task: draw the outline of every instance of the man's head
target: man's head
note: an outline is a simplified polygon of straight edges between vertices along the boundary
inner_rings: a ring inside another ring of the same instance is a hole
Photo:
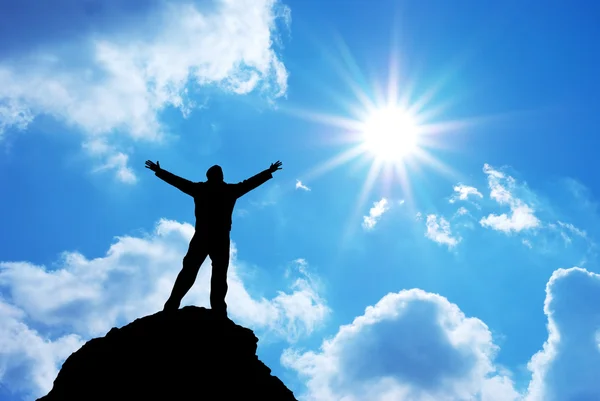
[[[224,178],[223,172],[221,167],[218,165],[214,165],[207,170],[206,175],[208,181],[211,182],[222,182]]]

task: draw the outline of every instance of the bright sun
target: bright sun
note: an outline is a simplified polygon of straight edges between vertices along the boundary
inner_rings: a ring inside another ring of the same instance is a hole
[[[356,172],[364,173],[364,182],[358,196],[357,204],[349,223],[353,225],[364,211],[366,201],[374,196],[371,192],[375,187],[385,199],[399,193],[411,204],[413,174],[422,172],[421,166],[428,165],[456,180],[457,176],[453,169],[437,157],[435,150],[446,147],[443,134],[468,126],[474,122],[465,120],[437,120],[451,102],[436,104],[432,102],[442,87],[443,79],[420,94],[413,92],[417,85],[399,74],[410,71],[399,63],[401,58],[394,48],[390,54],[389,75],[386,86],[373,81],[373,86],[365,89],[366,77],[342,42],[343,49],[340,61],[334,60],[341,78],[359,102],[355,104],[342,97],[332,99],[348,109],[350,116],[323,113],[291,108],[287,111],[312,121],[322,123],[338,129],[323,132],[324,142],[341,144],[344,149],[303,174],[303,181],[307,182],[339,166],[355,161]]]
[[[399,108],[393,107],[374,111],[365,122],[362,131],[364,146],[374,157],[382,161],[389,162],[399,161],[414,152],[418,145],[418,126],[408,113]]]

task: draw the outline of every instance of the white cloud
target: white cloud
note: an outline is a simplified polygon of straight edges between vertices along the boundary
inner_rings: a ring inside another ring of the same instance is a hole
[[[458,307],[439,295],[415,289],[386,295],[375,305],[367,308],[364,315],[355,318],[352,324],[340,327],[338,332],[332,339],[324,341],[318,352],[301,352],[291,349],[286,350],[282,356],[282,364],[297,371],[307,382],[307,392],[300,398],[309,401],[327,401],[331,400],[356,401],[360,400],[379,401],[388,400],[437,401],[450,400],[514,401],[518,399],[518,393],[514,390],[511,378],[498,370],[493,361],[498,349],[487,326],[479,319],[466,317]]]
[[[561,231],[560,234],[564,241],[566,245],[568,245],[572,243],[572,240],[565,232]]]
[[[116,175],[117,179],[125,183],[137,183],[137,178],[134,172],[128,165],[128,155],[118,151],[113,147],[108,145],[101,140],[97,139],[83,144],[83,148],[87,150],[92,155],[106,159],[101,165],[94,169],[94,172],[104,171],[102,170],[112,169],[116,170]]]
[[[491,332],[481,320],[467,317],[444,297],[417,289],[388,294],[375,305],[366,308],[364,315],[355,318],[351,324],[340,327],[336,335],[322,343],[319,351],[301,352],[292,348],[285,351],[281,359],[283,365],[294,370],[306,380],[306,392],[299,399],[310,401],[409,400],[414,401],[455,400],[504,401],[531,401],[598,400],[600,396],[600,275],[578,267],[555,270],[546,286],[544,311],[548,319],[548,338],[540,351],[533,356],[527,366],[532,375],[528,388],[521,394],[516,391],[510,372],[493,362],[499,348],[493,343]]]
[[[442,217],[439,217],[433,214],[427,215],[426,224],[426,237],[440,244],[444,244],[451,248],[457,245],[461,240],[461,238],[453,236],[451,231],[450,224],[447,220]]]
[[[305,185],[299,180],[296,180],[296,183],[295,188],[297,189],[301,189],[306,191],[310,191],[311,189]]]
[[[539,226],[540,222],[534,214],[534,210],[526,205],[522,204],[511,208],[512,212],[510,216],[505,213],[499,215],[491,214],[481,219],[479,223],[483,226],[507,233],[514,232],[519,232],[523,230],[534,228]]]
[[[372,230],[378,222],[384,213],[389,210],[389,203],[386,198],[382,198],[380,201],[374,202],[373,207],[369,211],[369,216],[363,216],[363,227],[367,230]]]
[[[572,234],[580,237],[586,239],[588,234],[583,230],[576,227],[570,223],[565,223],[561,221],[558,221],[558,226]],[[561,236],[564,240],[566,244],[570,244],[572,241],[571,237],[568,236],[566,232],[561,230],[560,233]],[[557,225],[552,225],[551,228],[557,228]]]
[[[526,399],[528,401],[600,400],[600,342],[598,336],[600,328],[600,275],[578,268],[556,270],[547,284],[544,311],[548,318],[548,339],[541,350],[533,356],[528,366],[532,373],[532,378]]]
[[[14,99],[8,99],[0,103],[0,138],[1,140],[5,130],[9,127],[13,127],[19,130],[23,130],[33,121],[34,117],[30,111],[21,107]]]
[[[118,147],[126,140],[160,141],[164,138],[165,130],[160,121],[160,111],[169,106],[179,108],[185,116],[195,105],[190,99],[190,84],[201,86],[216,86],[225,91],[241,94],[259,90],[271,97],[283,96],[287,89],[287,70],[275,52],[274,46],[279,42],[276,22],[279,18],[287,25],[290,20],[290,10],[275,0],[214,0],[214,7],[199,8],[192,3],[168,4],[156,12],[156,20],[145,26],[102,35],[91,36],[79,42],[44,48],[20,58],[0,60],[0,136],[9,127],[23,129],[39,114],[49,115],[78,130],[92,140],[109,138]],[[134,182],[132,171],[126,167],[126,157],[119,148],[104,154],[104,167],[115,169],[118,177],[126,182]]]
[[[540,226],[540,221],[534,214],[533,208],[517,197],[510,191],[515,188],[515,178],[509,177],[485,163],[483,170],[488,176],[488,183],[490,190],[490,197],[501,205],[508,205],[511,211],[510,216],[505,213],[499,215],[491,214],[481,219],[480,223],[483,227],[487,227],[507,233],[516,232],[535,228]]]
[[[92,260],[76,252],[66,252],[52,270],[26,262],[0,262],[0,288],[11,306],[4,306],[0,317],[11,324],[0,324],[0,367],[5,366],[4,370],[0,369],[0,381],[13,388],[21,386],[35,385],[32,390],[39,395],[46,391],[54,378],[56,364],[76,347],[78,339],[102,336],[112,327],[125,324],[139,317],[154,313],[161,309],[170,292],[194,229],[191,225],[161,219],[153,234],[142,237],[118,237],[104,256]],[[237,322],[258,331],[283,337],[292,342],[313,332],[325,319],[329,311],[305,262],[295,270],[289,291],[280,291],[273,299],[255,298],[248,293],[240,276],[248,267],[237,259],[237,251],[233,244],[228,279],[229,288],[227,299],[229,314]],[[201,268],[195,285],[181,303],[209,306],[210,259]],[[48,327],[50,332],[72,333],[63,338],[46,340],[31,329],[31,322],[38,327]],[[20,338],[36,348],[27,350],[25,345],[10,345]]]
[[[478,221],[469,211],[469,210],[464,207],[459,207],[452,217],[451,219],[453,222],[453,227],[460,230],[464,228],[467,229],[472,230],[476,228],[474,222]]]
[[[557,223],[549,223],[545,226],[552,231],[557,232],[565,243],[565,246],[571,245],[573,242],[572,236],[576,236],[582,238],[580,239],[588,240],[587,232],[578,228],[570,223],[565,223],[561,221],[557,221]],[[591,245],[594,242],[590,242]]]
[[[467,200],[471,196],[482,198],[483,196],[475,187],[459,184],[453,187],[455,194],[450,198],[449,202],[452,203],[456,202],[458,200]]]
[[[330,313],[330,309],[326,305],[324,299],[319,295],[322,285],[317,277],[309,273],[308,264],[305,259],[298,259],[293,263],[294,269],[298,274],[291,287],[293,293],[286,293],[279,290],[278,295],[271,301],[274,305],[278,306],[281,312],[278,318],[273,320],[270,326],[272,330],[285,337],[290,342],[296,342],[300,337],[310,335],[314,329],[320,325]],[[286,276],[291,274],[288,269]]]
[[[464,207],[460,207],[456,212],[455,216],[461,216],[465,215],[469,213],[467,209]]]
[[[82,345],[80,338],[72,334],[64,335],[52,341],[48,340],[24,324],[25,315],[23,311],[0,300],[0,385],[8,388],[12,391],[23,394],[24,397],[34,399],[39,395],[38,389],[41,393],[47,393],[58,372],[58,365],[75,350]]]
[[[569,223],[565,223],[561,221],[558,221],[558,225],[568,230],[574,234],[584,238],[588,237],[586,231],[580,229],[574,226],[573,224]]]

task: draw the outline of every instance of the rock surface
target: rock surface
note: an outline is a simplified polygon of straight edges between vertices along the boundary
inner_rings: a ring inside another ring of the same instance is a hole
[[[259,360],[256,354],[258,339],[251,330],[235,324],[231,320],[217,317],[208,309],[189,306],[170,313],[161,312],[141,318],[121,328],[114,328],[104,337],[90,340],[66,360],[55,381],[52,390],[37,401],[150,400],[252,400],[295,401],[293,393],[276,377],[271,375],[271,370]]]

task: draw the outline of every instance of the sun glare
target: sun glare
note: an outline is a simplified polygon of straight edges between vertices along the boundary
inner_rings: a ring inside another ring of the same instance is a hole
[[[373,112],[368,118],[364,125],[362,132],[365,148],[369,152],[376,158],[386,162],[399,161],[413,153],[418,145],[418,126],[412,117],[406,112],[399,108],[385,108]]]
[[[389,75],[387,85],[374,82],[369,86],[363,85],[368,81],[345,46],[340,58],[332,59],[343,81],[356,98],[356,104],[343,97],[332,98],[339,104],[347,108],[349,115],[329,114],[298,109],[287,110],[300,117],[340,129],[324,136],[324,142],[329,144],[333,142],[346,148],[302,175],[303,181],[307,182],[339,166],[355,162],[355,167],[364,166],[364,182],[358,196],[356,207],[349,221],[355,222],[364,210],[364,205],[372,195],[370,191],[376,187],[382,196],[401,196],[411,205],[412,189],[411,182],[415,173],[419,173],[426,164],[446,175],[457,176],[453,169],[437,157],[435,148],[448,146],[443,134],[471,124],[468,120],[438,120],[451,102],[447,100],[443,103],[433,102],[444,80],[437,82],[419,94],[415,93],[416,84],[399,74],[404,70],[399,63],[400,57],[394,49],[390,55]]]

